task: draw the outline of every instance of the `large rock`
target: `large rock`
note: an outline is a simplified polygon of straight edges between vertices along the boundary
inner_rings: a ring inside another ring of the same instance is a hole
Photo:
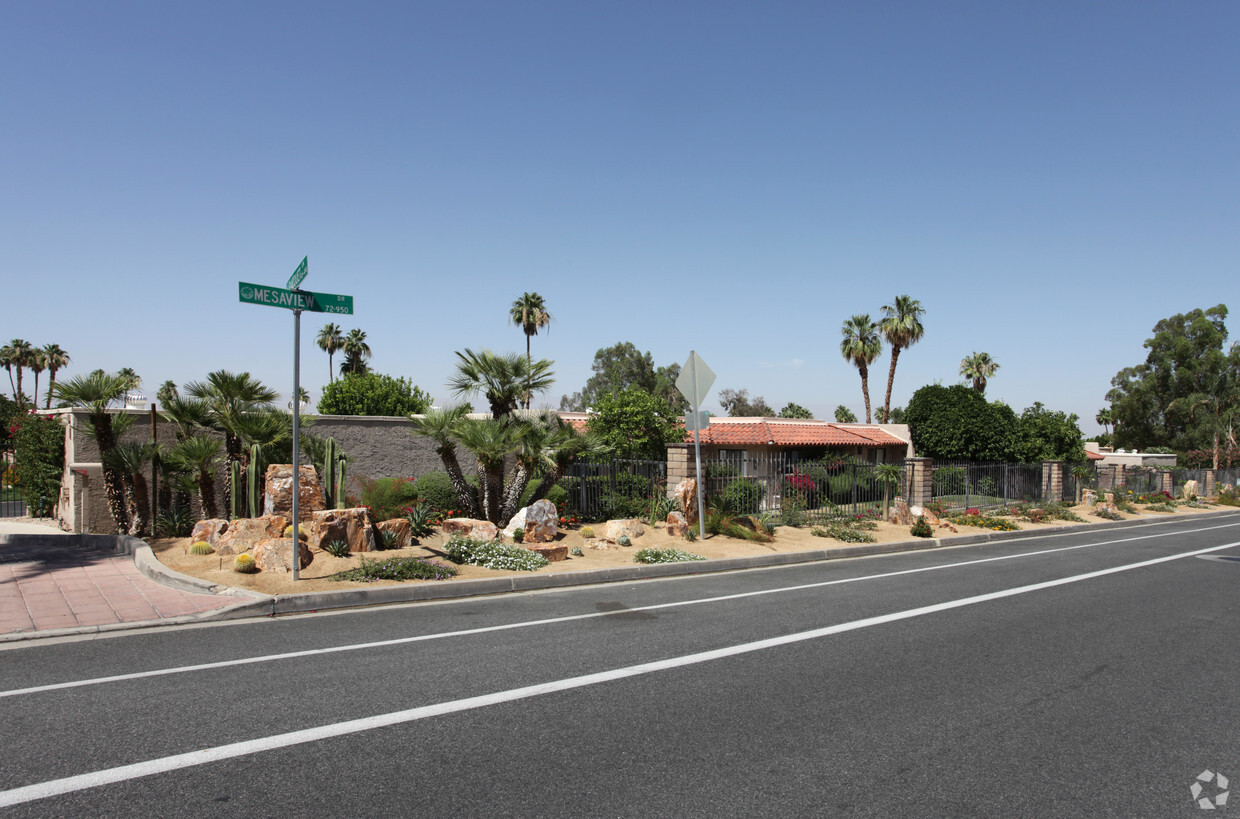
[[[1196,498],[1199,493],[1199,485],[1197,480],[1189,480],[1183,485],[1181,496],[1184,500],[1188,500]]]
[[[500,533],[497,527],[488,521],[465,518],[451,518],[443,522],[441,526],[443,533],[447,536],[459,535],[472,539],[488,541],[500,539]]]
[[[666,525],[666,531],[669,536],[678,537],[683,537],[688,533],[690,526],[684,514],[680,512],[674,511],[667,514]]]
[[[568,545],[523,546],[523,548],[541,555],[550,562],[555,562],[567,560],[568,556]]]
[[[503,534],[510,539],[517,528],[524,530],[524,543],[548,543],[554,541],[558,535],[558,520],[555,505],[548,500],[543,499],[518,511],[503,530]]]
[[[1098,498],[1097,492],[1091,489],[1085,489],[1082,494],[1083,496],[1083,501],[1082,501],[1086,508],[1092,509],[1096,506]]]
[[[311,547],[322,548],[324,544],[336,541],[342,541],[348,543],[350,552],[365,552],[374,551],[377,547],[369,511],[366,507],[315,511],[309,539]]]
[[[195,525],[190,536],[191,543],[206,542],[214,547],[218,545],[218,539],[229,529],[229,522],[223,519],[216,518],[199,521]]]
[[[383,541],[379,543],[383,548],[400,549],[406,548],[412,545],[411,526],[409,520],[402,518],[397,518],[379,522],[376,526],[380,532],[379,537],[383,538],[385,532],[394,532],[394,539],[393,545],[389,546]]]
[[[897,498],[894,503],[891,515],[891,522],[901,525],[912,525],[913,519],[908,503],[903,498]]]
[[[254,518],[237,519],[230,522],[226,531],[218,539],[216,546],[218,553],[222,555],[240,554],[252,550],[258,542],[267,539],[283,537],[284,531],[289,525],[289,519],[279,514]]]
[[[263,509],[265,515],[279,514],[291,519],[293,489],[292,466],[272,464],[266,469]],[[314,513],[325,509],[323,493],[314,466],[300,466],[299,518],[300,522],[312,521]]]
[[[680,481],[674,489],[674,496],[679,502],[687,523],[691,525],[697,522],[699,514],[697,492],[697,481],[693,478],[685,478]]]
[[[292,573],[292,539],[279,538],[259,541],[254,547],[253,554],[257,568],[262,571],[273,573]],[[300,568],[306,568],[313,560],[312,553],[306,544],[299,542]]]
[[[639,519],[620,519],[606,521],[605,538],[619,541],[620,537],[627,535],[631,540],[641,537],[645,532],[645,527]]]

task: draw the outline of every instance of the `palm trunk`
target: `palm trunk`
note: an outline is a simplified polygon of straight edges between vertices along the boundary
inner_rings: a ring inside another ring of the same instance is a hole
[[[110,463],[115,447],[115,440],[112,430],[111,416],[104,412],[96,416],[92,415],[90,420],[99,449],[103,470],[104,487],[109,506],[109,510],[118,534],[127,534],[129,527],[129,516],[126,508],[125,489],[123,477]]]
[[[871,423],[871,403],[868,385],[868,368],[863,365],[859,368],[861,377],[865,407],[866,417],[866,424]]]
[[[54,390],[56,369],[52,369],[49,374],[49,383],[46,395],[45,409],[50,410],[50,404]]]
[[[889,418],[891,397],[898,358],[901,350],[900,346],[893,346],[892,349],[889,375],[886,390],[883,415],[881,423],[887,423]]]
[[[557,464],[549,470],[547,474],[543,476],[537,488],[532,495],[530,499],[531,504],[538,500],[544,499],[551,488],[556,485],[563,476],[568,464],[562,465]]]
[[[129,503],[131,518],[128,532],[131,536],[140,537],[148,533],[148,524],[150,520],[150,506],[148,486],[144,476],[140,473],[136,473],[127,477],[126,482],[130,496]]]
[[[1220,447],[1219,449],[1220,437],[1218,431],[1216,430],[1213,435],[1213,469],[1218,471],[1220,458]]]
[[[197,484],[200,504],[205,519],[214,519],[218,517],[213,477],[209,469],[201,469],[199,473]]]
[[[530,385],[532,374],[531,369],[532,365],[531,348],[531,336],[527,332],[527,382],[525,394],[525,409],[529,411],[530,405]]]
[[[450,446],[443,446],[437,450],[456,493],[463,512],[469,517],[476,519],[478,515],[478,502],[477,495],[466,480],[456,455],[455,448]]]
[[[38,402],[39,380],[40,372],[35,370],[34,374],[35,376],[33,398],[33,406],[37,411]]]
[[[15,399],[20,409],[23,405],[23,391],[22,387],[23,379],[23,368],[18,365],[17,372],[17,383]]]
[[[532,473],[526,465],[518,462],[515,467],[504,488],[503,499],[498,516],[502,522],[501,527],[507,525],[519,510],[520,500],[531,477]]]

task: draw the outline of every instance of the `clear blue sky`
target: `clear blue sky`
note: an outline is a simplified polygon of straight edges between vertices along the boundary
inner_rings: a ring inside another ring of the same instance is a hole
[[[1144,360],[1142,344],[1160,317],[1223,302],[1238,310],[1240,3],[1177,2],[778,2],[91,3],[7,2],[0,34],[0,275],[3,285],[0,338],[59,343],[74,359],[66,374],[133,366],[151,395],[165,378],[183,384],[216,369],[246,370],[287,394],[292,388],[292,314],[238,302],[239,280],[282,286],[303,255],[311,257],[306,289],[354,295],[357,313],[339,323],[367,331],[376,371],[409,377],[446,405],[455,350],[524,351],[524,334],[506,322],[508,305],[525,290],[543,294],[555,320],[533,343],[534,354],[554,360],[557,381],[544,406],[584,386],[596,349],[630,340],[662,365],[683,362],[694,348],[719,375],[714,388],[746,388],[778,409],[792,400],[827,418],[840,402],[863,414],[859,376],[838,354],[841,323],[908,293],[926,306],[925,339],[901,355],[892,404],[928,383],[956,384],[961,357],[986,350],[1002,365],[987,393],[1020,411],[1034,401],[1079,414],[1088,433],[1116,371]],[[312,339],[326,318],[304,315],[301,380],[316,401],[329,367]],[[882,405],[887,353],[874,367],[873,402]]]

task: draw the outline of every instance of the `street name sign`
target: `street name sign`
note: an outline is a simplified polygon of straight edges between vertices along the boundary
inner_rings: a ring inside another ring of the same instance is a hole
[[[290,277],[286,286],[289,289],[297,289],[301,283],[306,277],[308,273],[308,255],[304,258]]]
[[[684,417],[687,431],[705,430],[709,429],[709,414],[705,411],[700,411],[696,412],[687,412]]]
[[[675,384],[678,389],[690,403],[699,402],[705,397],[716,378],[715,374],[695,351],[692,351],[682,368]],[[694,406],[694,411],[699,408]]]
[[[353,314],[353,297],[348,295],[329,294],[270,287],[251,283],[239,282],[239,296],[241,302],[281,307],[288,309],[322,313]]]

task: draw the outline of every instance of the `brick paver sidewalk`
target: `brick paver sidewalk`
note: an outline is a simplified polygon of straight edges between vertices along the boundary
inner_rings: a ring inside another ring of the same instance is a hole
[[[24,632],[158,620],[219,609],[237,603],[235,598],[185,592],[156,583],[139,572],[132,556],[66,546],[4,544],[0,544],[0,635]]]

